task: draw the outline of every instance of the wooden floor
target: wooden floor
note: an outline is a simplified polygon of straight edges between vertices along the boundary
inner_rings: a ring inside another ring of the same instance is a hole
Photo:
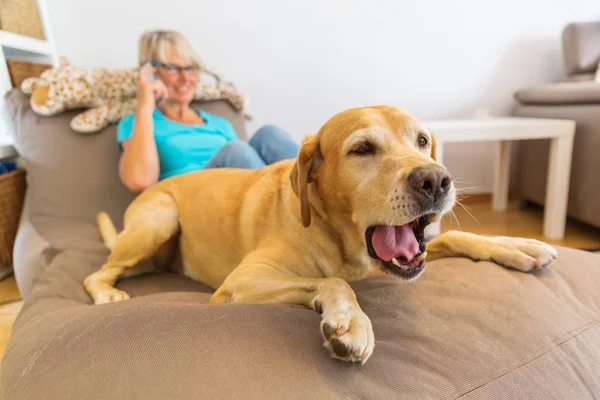
[[[13,275],[0,282],[0,304],[12,300],[19,299],[20,297],[19,291],[17,287],[14,275]]]
[[[463,200],[465,208],[458,205],[454,208],[455,217],[447,214],[442,221],[442,231],[454,229],[480,234],[501,235],[531,238],[541,240],[551,244],[587,250],[600,250],[600,229],[596,229],[576,221],[568,220],[565,239],[561,240],[549,240],[543,236],[543,209],[533,206],[521,210],[517,201],[510,201],[507,212],[493,212],[491,206],[491,200],[489,196],[474,196]]]
[[[16,284],[14,276],[12,276],[0,282],[0,361],[2,357],[10,336],[11,329],[15,319],[23,304],[23,303],[20,299],[20,295]]]
[[[475,233],[524,237],[540,239],[557,245],[582,249],[600,249],[600,231],[573,221],[568,222],[565,240],[555,241],[549,241],[542,236],[543,218],[542,210],[534,208],[520,209],[516,202],[511,202],[507,212],[492,212],[490,199],[484,195],[465,199],[464,203],[468,211],[459,206],[454,209],[458,223],[453,217],[447,216],[442,222],[442,230],[458,229]],[[4,352],[5,347],[10,335],[10,331],[15,318],[22,306],[14,276],[0,282],[0,360]]]

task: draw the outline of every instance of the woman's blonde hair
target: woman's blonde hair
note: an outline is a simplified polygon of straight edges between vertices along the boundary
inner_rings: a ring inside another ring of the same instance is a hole
[[[173,45],[180,57],[190,60],[195,65],[200,68],[202,65],[202,61],[187,39],[180,33],[176,31],[164,30],[154,30],[146,32],[140,37],[139,44],[139,61],[141,65],[152,60],[156,60],[161,62],[165,62],[167,58],[168,47]]]

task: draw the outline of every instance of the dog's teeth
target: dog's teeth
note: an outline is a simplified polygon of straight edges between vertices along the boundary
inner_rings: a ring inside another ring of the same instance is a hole
[[[397,266],[400,267],[401,267],[401,265],[397,259],[396,258],[392,258],[392,263]]]
[[[416,261],[422,261],[427,255],[427,251],[424,251],[420,256],[416,258]]]

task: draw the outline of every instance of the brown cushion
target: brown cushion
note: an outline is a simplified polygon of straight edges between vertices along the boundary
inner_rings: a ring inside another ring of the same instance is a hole
[[[600,256],[559,247],[560,260],[538,273],[525,274],[486,262],[475,263],[458,257],[430,263],[422,279],[409,284],[388,276],[353,283],[360,304],[372,320],[376,338],[375,353],[364,366],[346,364],[330,358],[320,344],[319,314],[296,305],[208,305],[210,291],[202,284],[171,274],[141,276],[120,282],[118,286],[136,297],[129,301],[93,307],[80,281],[105,260],[105,255],[74,251],[58,252],[38,282],[17,321],[0,370],[0,399],[85,399],[123,398],[132,399],[197,398],[326,399],[369,398],[377,399],[534,398],[558,398],[581,399],[600,394]]]
[[[600,103],[600,84],[592,81],[576,81],[572,82],[564,82],[538,85],[520,90],[515,93],[515,98],[523,104],[546,104],[550,105],[571,104],[589,104]]]
[[[29,100],[19,89],[14,89],[5,96],[7,110],[14,124],[15,145],[28,171],[28,207],[29,219],[33,227],[54,249],[74,249],[100,252],[104,251],[95,223],[96,214],[101,210],[108,212],[117,226],[121,227],[124,210],[134,197],[118,179],[118,162],[120,155],[116,141],[116,125],[111,125],[95,135],[83,135],[72,130],[68,124],[81,110],[65,112],[53,117],[45,117],[35,114],[29,106]],[[212,101],[203,103],[192,103],[194,107],[222,116],[231,122],[240,138],[246,139],[243,117],[224,101]]]

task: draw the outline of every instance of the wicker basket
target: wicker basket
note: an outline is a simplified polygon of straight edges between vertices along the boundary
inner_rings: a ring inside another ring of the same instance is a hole
[[[6,61],[8,68],[13,88],[19,88],[21,84],[26,78],[33,77],[39,77],[43,71],[44,71],[53,67],[48,64],[36,63],[28,61],[16,59],[10,59]]]
[[[18,169],[14,171],[0,175],[0,268],[5,267],[12,267],[12,253],[21,214],[24,198],[26,186],[26,174],[24,169]]]
[[[45,40],[45,37],[39,11],[37,4],[37,0],[0,0],[0,27],[2,30],[42,40]]]

